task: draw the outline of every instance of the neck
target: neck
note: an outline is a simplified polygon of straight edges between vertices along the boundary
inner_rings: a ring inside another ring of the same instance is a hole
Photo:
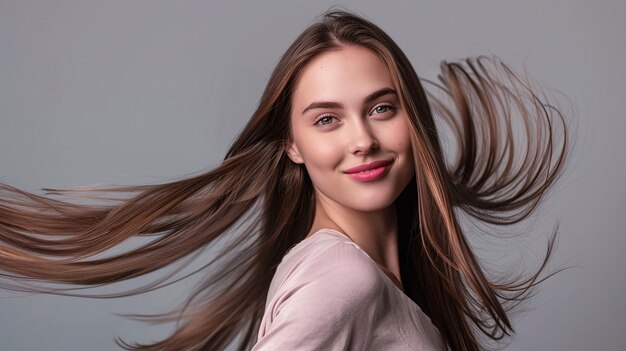
[[[393,204],[385,209],[369,212],[362,212],[346,208],[331,201],[325,201],[323,197],[318,196],[316,202],[316,212],[310,234],[322,228],[335,229],[347,235],[373,259],[380,266],[400,282],[400,275],[397,244],[397,229],[396,210]]]

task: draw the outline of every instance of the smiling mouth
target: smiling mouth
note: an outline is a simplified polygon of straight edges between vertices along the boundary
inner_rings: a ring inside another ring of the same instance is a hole
[[[369,171],[382,167],[387,166],[393,162],[392,160],[381,160],[377,161],[374,161],[367,164],[363,164],[349,169],[343,172],[349,174],[361,172],[365,171]]]
[[[351,178],[361,182],[369,182],[377,180],[383,177],[387,172],[387,171],[391,166],[390,162],[389,164],[379,167],[357,172],[349,173],[345,173]]]

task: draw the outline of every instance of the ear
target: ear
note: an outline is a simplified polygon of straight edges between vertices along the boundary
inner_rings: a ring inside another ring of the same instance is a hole
[[[290,139],[288,142],[285,150],[288,156],[293,162],[297,164],[301,164],[304,163],[300,153],[294,141]]]

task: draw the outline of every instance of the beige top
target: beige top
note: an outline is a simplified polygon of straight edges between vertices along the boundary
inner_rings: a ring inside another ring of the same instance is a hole
[[[321,229],[294,246],[287,252],[278,266],[270,286],[256,344],[252,351],[290,350],[447,350],[438,330],[431,322],[429,317],[402,291],[370,256],[347,236],[333,229]]]

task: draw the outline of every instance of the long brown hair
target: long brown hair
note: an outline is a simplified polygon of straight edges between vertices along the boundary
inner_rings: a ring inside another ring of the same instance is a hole
[[[254,345],[272,276],[286,251],[305,237],[311,227],[315,213],[313,185],[303,165],[293,163],[284,152],[290,138],[291,95],[300,72],[310,60],[321,53],[348,45],[360,45],[380,56],[388,66],[403,109],[407,111],[416,175],[396,200],[401,277],[405,291],[436,324],[447,344],[454,350],[479,350],[482,336],[496,342],[513,331],[508,314],[512,307],[529,296],[546,266],[555,241],[557,229],[548,242],[546,256],[537,272],[522,280],[492,281],[481,267],[459,222],[460,211],[486,223],[506,225],[521,221],[533,211],[561,173],[570,144],[563,114],[538,94],[538,90],[495,57],[479,56],[452,62],[442,61],[438,83],[419,78],[405,54],[383,30],[360,16],[345,10],[330,10],[295,39],[277,64],[261,98],[260,104],[219,165],[204,173],[161,184],[63,189],[42,188],[47,194],[37,195],[0,183],[0,270],[5,273],[0,288],[102,298],[136,295],[168,285],[180,279],[165,283],[175,272],[140,288],[116,294],[91,295],[72,293],[69,287],[46,288],[41,282],[96,286],[134,278],[194,256],[221,243],[216,257],[198,270],[211,271],[183,305],[169,313],[131,317],[152,322],[178,322],[176,332],[161,341],[145,345],[116,340],[117,345],[130,350],[219,350],[236,341],[241,351]],[[434,117],[439,117],[453,132],[459,149],[454,161],[445,158]],[[156,237],[135,248],[106,256],[107,251],[135,237]],[[527,146],[521,162],[517,167],[515,147]],[[514,133],[513,122],[523,123],[525,139]],[[560,149],[553,139],[560,130],[564,139]],[[79,203],[71,199],[100,200],[104,203]],[[66,195],[67,199],[53,199],[53,195]],[[425,91],[421,80],[434,89]]]

